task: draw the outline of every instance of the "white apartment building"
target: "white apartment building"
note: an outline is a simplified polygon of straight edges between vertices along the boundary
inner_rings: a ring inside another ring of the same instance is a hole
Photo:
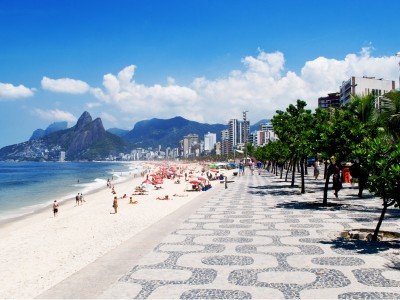
[[[385,80],[382,78],[377,79],[374,77],[357,77],[353,76],[348,80],[343,82],[340,88],[340,101],[341,105],[348,103],[351,99],[351,95],[356,95],[363,96],[371,94],[374,95],[379,96],[383,95],[388,92],[395,89],[395,81],[389,80]]]
[[[217,134],[208,132],[208,133],[204,135],[204,150],[207,151],[211,151],[213,150],[216,143],[216,135]]]
[[[59,161],[61,162],[65,162],[65,159],[66,155],[65,151],[60,151],[60,157]]]
[[[256,137],[257,146],[262,146],[269,143],[270,141],[274,141],[277,139],[273,130],[260,130],[256,132],[257,139]]]
[[[231,119],[228,124],[229,138],[230,144],[234,149],[236,145],[240,144],[244,144],[248,142],[250,137],[250,123],[249,121],[243,122],[245,121],[240,121],[237,119]]]
[[[186,157],[187,157],[193,154],[197,154],[196,153],[194,148],[199,145],[199,139],[197,134],[189,134],[183,138],[183,156]]]

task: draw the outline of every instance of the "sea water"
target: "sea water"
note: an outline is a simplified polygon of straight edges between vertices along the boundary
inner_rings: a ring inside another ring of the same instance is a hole
[[[61,163],[55,162],[0,162],[0,220],[4,220],[30,213],[38,209],[46,206],[50,204],[55,200],[61,201],[75,196],[78,192],[84,195],[89,192],[99,188],[106,187],[107,179],[113,180],[116,182],[124,180],[127,176],[139,173],[142,171],[140,163],[97,162],[65,162]]]

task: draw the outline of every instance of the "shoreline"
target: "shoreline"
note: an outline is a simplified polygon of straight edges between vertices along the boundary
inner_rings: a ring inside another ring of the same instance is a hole
[[[135,191],[135,187],[141,184],[146,177],[135,175],[128,178],[122,182],[115,184],[115,189],[119,198],[126,193],[128,197],[119,200],[118,214],[113,214],[112,201],[114,196],[108,187],[85,196],[86,202],[77,207],[73,201],[65,201],[60,207],[58,216],[54,218],[50,208],[0,228],[0,244],[4,245],[0,250],[0,263],[3,267],[0,271],[0,280],[3,284],[0,290],[0,298],[32,298],[37,296],[63,280],[114,249],[135,235],[172,213],[199,196],[206,196],[205,192],[184,192],[188,184],[183,179],[180,184],[176,184],[170,179],[165,179],[161,190],[157,190],[152,187],[148,187],[148,195],[132,197],[138,204],[129,204],[129,195]],[[148,163],[143,165],[143,171],[147,170],[149,165],[154,170],[159,167],[160,163]],[[157,201],[157,197],[163,197],[167,193],[172,201]],[[182,166],[196,169],[195,175],[202,166],[195,164]],[[220,181],[212,181],[212,185],[217,189],[221,187]],[[182,197],[173,197],[174,194],[185,195]],[[231,171],[223,171],[230,177]]]
[[[22,221],[29,218],[47,211],[51,210],[52,206],[52,203],[47,203],[42,206],[43,207],[38,208],[33,211],[25,213],[21,215],[5,219],[0,220],[0,230],[4,228],[6,228],[16,222]],[[103,186],[105,187],[98,187],[85,193],[85,197],[96,193],[102,191],[108,190],[107,186]],[[59,204],[60,205],[61,205],[75,201],[75,197],[71,197],[60,200],[55,199]],[[135,174],[133,174],[116,183],[114,185],[118,185],[128,181],[132,179],[138,178],[139,177],[135,177],[134,178]]]
[[[15,216],[7,217],[3,219],[0,219],[0,229],[4,228],[12,224],[33,216],[35,215],[51,209],[53,200],[49,200],[49,202],[38,204],[34,204],[30,206],[39,206],[39,207],[33,209],[33,211],[26,212],[22,212]],[[134,179],[136,175],[140,175],[140,173],[144,171],[143,164],[145,162],[141,162],[140,169],[133,174],[122,177],[119,177],[123,180],[116,180],[115,184],[119,184],[131,180],[129,179]],[[57,200],[60,205],[67,203],[71,201],[75,200],[75,196],[70,196],[69,192],[66,196],[54,197],[54,200]],[[107,186],[103,186],[101,187],[96,187],[84,193],[85,197],[100,191],[107,188]],[[128,167],[127,171],[122,171],[125,173],[129,173],[130,169],[128,168],[133,165],[132,163],[124,162]],[[10,211],[15,211],[29,207],[29,205],[25,207],[17,208]],[[96,178],[94,178],[89,184],[94,183]],[[61,200],[57,199],[61,198]]]

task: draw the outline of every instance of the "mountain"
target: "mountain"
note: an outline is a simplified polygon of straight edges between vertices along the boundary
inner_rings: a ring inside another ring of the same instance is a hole
[[[51,133],[41,138],[5,147],[0,150],[0,160],[6,160],[10,159],[17,160],[58,160],[61,151],[66,151],[66,160],[100,160],[105,158],[109,155],[115,155],[121,152],[128,150],[129,146],[121,138],[106,131],[100,118],[93,120],[91,116],[88,112],[84,112],[73,127]]]
[[[256,131],[259,130],[260,123],[261,124],[270,123],[270,120],[268,119],[263,119],[259,121],[250,126],[250,132]]]
[[[106,130],[108,132],[120,137],[123,137],[130,131],[128,130],[116,128],[110,128]]]
[[[66,129],[68,128],[68,123],[66,122],[55,122],[51,124],[45,129],[46,130],[40,129],[35,130],[29,140],[34,140],[42,138],[54,132]]]
[[[141,121],[136,123],[133,129],[123,136],[123,138],[133,144],[135,148],[139,147],[143,148],[152,147],[158,147],[158,145],[162,145],[164,147],[177,147],[185,135],[191,134],[198,134],[200,139],[203,139],[205,134],[209,132],[216,133],[218,140],[221,130],[228,128],[227,126],[222,124],[207,124],[191,121],[179,116],[169,119],[159,119],[155,118],[148,120]]]

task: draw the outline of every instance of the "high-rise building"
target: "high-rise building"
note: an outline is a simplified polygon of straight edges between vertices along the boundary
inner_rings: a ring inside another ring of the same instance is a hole
[[[194,150],[195,147],[199,148],[199,138],[197,134],[189,134],[183,138],[183,156],[186,157],[190,156],[197,153]]]
[[[341,105],[348,103],[351,99],[351,95],[356,95],[363,96],[371,94],[376,96],[380,96],[390,91],[395,89],[395,81],[391,80],[384,80],[383,78],[377,79],[374,77],[357,77],[353,76],[348,80],[343,82],[340,88],[340,101]]]
[[[208,132],[208,133],[204,135],[204,150],[207,151],[211,151],[213,150],[216,143],[216,135],[217,134]]]
[[[268,122],[266,123],[261,123],[259,126],[258,130],[262,131],[266,131],[268,130],[273,131],[273,127],[272,123]]]
[[[60,157],[59,161],[62,162],[66,161],[65,160],[65,153],[66,155],[65,151],[60,151]]]
[[[256,137],[257,144],[256,145],[258,146],[262,146],[272,141],[276,141],[276,137],[274,131],[270,130],[260,130],[256,132],[257,139]]]
[[[240,121],[237,119],[231,119],[228,124],[229,138],[231,149],[228,151],[231,152],[239,145],[243,146],[245,143],[252,142],[250,134],[250,122],[246,120],[247,121]]]
[[[221,142],[217,142],[215,145],[215,154],[217,155],[221,155]]]
[[[230,140],[229,129],[226,129],[221,131],[221,154],[224,155],[225,155],[231,152],[232,150],[231,151],[232,145],[231,147]]]
[[[318,98],[318,107],[322,108],[335,107],[339,107],[340,105],[340,93],[336,92],[337,93],[329,93],[328,96]]]

